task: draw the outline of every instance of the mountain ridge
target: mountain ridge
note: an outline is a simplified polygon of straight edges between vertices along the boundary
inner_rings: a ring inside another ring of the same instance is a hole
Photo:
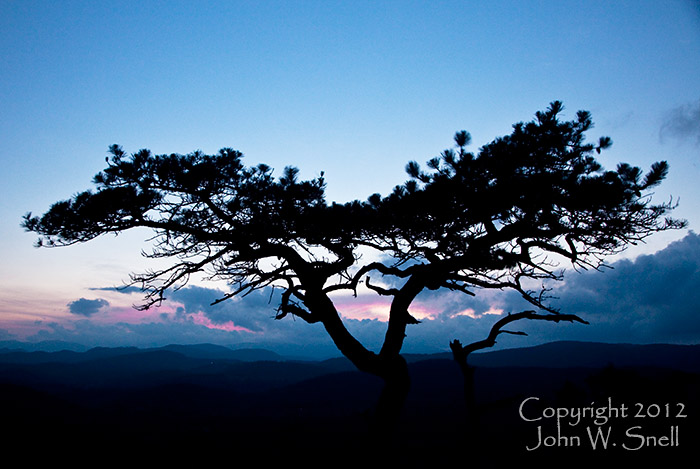
[[[296,448],[298,434],[331,447],[357,451],[358,438],[371,435],[368,424],[382,390],[380,378],[357,371],[347,358],[314,361],[268,360],[276,355],[248,353],[264,359],[249,361],[231,359],[229,350],[208,344],[189,346],[176,345],[146,349],[98,347],[82,353],[67,351],[51,353],[0,350],[0,396],[6,404],[3,425],[13,430],[10,447],[37,441],[53,443],[62,449],[78,440],[88,445],[101,445],[109,451],[122,450],[125,441],[147,448],[186,448],[226,451],[259,448],[270,451],[270,435],[288,435],[289,448]],[[527,455],[523,447],[533,441],[534,429],[518,418],[518,407],[525,397],[536,396],[545,406],[590,405],[596,399],[612,397],[631,405],[637,402],[684,403],[689,411],[698,408],[700,381],[700,345],[682,346],[663,344],[644,345],[577,342],[558,342],[529,347],[475,353],[471,358],[476,367],[474,395],[482,419],[484,440],[483,452],[518,450]],[[447,449],[461,453],[465,439],[463,376],[449,354],[407,355],[412,385],[406,401],[400,434],[426,448]],[[690,442],[698,435],[695,421],[680,422],[684,440]]]
[[[496,350],[487,350],[472,354],[469,359],[471,364],[478,367],[539,367],[550,368],[618,366],[622,367],[631,366],[662,367],[700,373],[700,344],[687,345],[658,343],[652,344],[612,343],[576,341],[555,341],[537,345]],[[137,356],[153,358],[155,352],[168,352],[159,356],[178,360],[189,359],[238,362],[304,362],[322,364],[326,367],[344,371],[354,369],[347,358],[341,356],[328,359],[300,359],[281,355],[265,348],[246,348],[238,349],[209,343],[191,344],[171,344],[159,347],[140,348],[131,346],[117,347],[94,347],[82,352],[73,350],[47,351],[3,347],[4,343],[0,341],[0,363],[34,364],[47,363],[74,363],[128,356]],[[431,360],[453,360],[450,352],[433,354],[403,354],[409,363]]]

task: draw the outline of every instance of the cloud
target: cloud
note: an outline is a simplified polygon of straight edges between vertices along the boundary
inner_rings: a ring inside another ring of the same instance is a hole
[[[585,340],[606,342],[659,343],[700,343],[700,236],[691,232],[654,254],[640,256],[633,260],[625,259],[612,264],[612,269],[603,271],[569,272],[562,284],[554,286],[552,303],[564,313],[577,314],[591,324],[585,325],[574,323],[554,323],[546,321],[524,321],[510,325],[509,329],[525,332],[527,336],[502,335],[497,346],[513,347],[526,346],[556,340]],[[477,291],[477,297],[471,297],[452,292],[426,292],[417,298],[426,307],[432,307],[435,312],[432,318],[408,329],[405,351],[445,349],[450,340],[457,339],[465,343],[483,339],[500,316],[489,314],[489,310],[502,310],[505,314],[533,308],[515,292],[511,291]]]
[[[210,343],[236,348],[252,347],[269,349],[282,354],[321,358],[339,356],[340,354],[320,324],[310,325],[302,321],[287,320],[277,321],[270,319],[265,330],[257,333],[208,327],[194,321],[188,316],[179,316],[164,314],[158,319],[145,322],[120,322],[107,324],[86,318],[66,323],[54,321],[37,323],[38,331],[25,339],[29,342],[50,341],[61,341],[77,343],[87,347],[116,347],[121,346],[158,347],[170,344],[191,344]]]
[[[67,305],[71,313],[76,315],[88,317],[92,316],[97,313],[101,310],[110,305],[107,301],[103,299],[97,299],[91,300],[83,298],[79,298],[81,299],[72,302]]]
[[[17,335],[12,333],[9,331],[4,329],[0,329],[0,340],[4,341],[7,340],[13,340],[17,338]]]
[[[557,291],[559,307],[566,312],[576,313],[593,324],[597,333],[610,340],[641,342],[700,342],[700,236],[691,232],[682,239],[653,254],[640,256],[633,260],[622,260],[614,264],[612,270],[603,273],[593,272],[573,276]]]
[[[181,304],[182,308],[180,314],[186,316],[201,315],[210,321],[214,325],[223,325],[229,323],[253,332],[261,332],[265,329],[267,324],[275,315],[275,308],[279,301],[279,293],[272,291],[255,291],[242,298],[235,297],[212,306],[214,301],[224,297],[226,293],[221,290],[192,285],[169,293],[168,297],[169,301]]]
[[[671,139],[683,141],[692,140],[695,144],[700,145],[700,100],[680,106],[669,111],[666,116],[660,130],[660,138],[662,142]]]
[[[553,292],[556,306],[564,313],[578,314],[591,325],[529,321],[511,324],[509,329],[525,332],[527,336],[501,335],[496,348],[528,346],[555,340],[586,340],[608,342],[659,343],[700,343],[700,236],[692,232],[656,253],[614,263],[609,271],[570,272]],[[159,311],[146,316],[136,314],[131,318],[124,314],[117,297],[109,297],[111,304],[103,299],[90,300],[82,298],[70,304],[71,312],[83,318],[67,323],[43,323],[40,332],[31,340],[64,340],[92,346],[132,345],[145,347],[181,343],[213,343],[236,347],[263,347],[285,354],[326,357],[340,354],[320,323],[310,324],[289,315],[280,321],[274,319],[280,292],[259,291],[242,298],[233,298],[215,306],[209,304],[226,293],[220,289],[192,285],[170,294]],[[431,314],[421,315],[421,324],[409,325],[403,349],[404,353],[429,353],[449,350],[449,341],[456,339],[466,343],[484,339],[500,315],[492,314],[500,309],[504,314],[533,308],[512,291],[478,290],[475,297],[448,291],[424,291],[415,301],[412,310]],[[369,349],[378,352],[382,345],[387,325],[384,317],[358,314],[366,307],[376,308],[376,296],[360,295],[334,298],[349,331]]]

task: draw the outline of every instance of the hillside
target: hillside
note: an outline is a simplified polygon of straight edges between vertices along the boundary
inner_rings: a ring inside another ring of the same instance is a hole
[[[194,346],[172,346],[150,349],[122,348],[97,348],[86,351],[30,352],[7,348],[0,352],[0,397],[4,404],[3,425],[12,431],[5,448],[16,449],[30,442],[59,447],[77,442],[110,450],[128,440],[129,447],[154,449],[168,447],[230,451],[273,446],[295,448],[312,442],[338,448],[361,448],[368,440],[372,410],[382,389],[379,379],[355,371],[346,359],[296,362],[263,350],[237,350],[203,344]],[[683,404],[688,415],[684,420],[646,418],[645,428],[661,431],[676,424],[681,429],[684,443],[699,435],[697,413],[700,406],[700,349],[696,346],[601,344],[574,342],[558,342],[535,347],[474,354],[476,399],[480,412],[478,446],[469,448],[483,450],[482,456],[497,448],[510,450],[510,456],[552,458],[562,456],[561,448],[530,452],[523,449],[534,441],[537,426],[519,418],[519,405],[530,396],[543,405],[581,407],[613,399],[634,408],[636,402],[659,406]],[[467,440],[462,378],[454,362],[445,355],[409,356],[413,385],[395,442],[399,446],[409,437],[412,447],[442,454],[463,452]],[[659,449],[621,455],[625,458],[657,455]],[[690,445],[666,449],[662,455],[678,454]],[[580,457],[580,452],[568,447],[563,456]],[[552,424],[552,420],[543,420],[543,429]]]

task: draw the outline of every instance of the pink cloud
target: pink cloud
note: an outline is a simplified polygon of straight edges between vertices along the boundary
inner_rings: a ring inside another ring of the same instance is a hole
[[[355,299],[348,298],[339,300],[336,302],[339,311],[344,318],[359,320],[368,319],[375,319],[381,321],[387,321],[389,316],[390,307],[391,303],[390,299],[376,299],[372,300],[359,298]],[[409,309],[411,315],[418,319],[434,318],[437,312],[432,308],[419,302],[414,302]]]
[[[232,320],[225,323],[215,323],[210,320],[205,314],[201,312],[196,312],[198,313],[188,315],[191,319],[193,323],[206,327],[210,329],[222,330],[230,332],[236,331],[239,332],[245,332],[251,333],[255,332],[248,329],[234,324]]]

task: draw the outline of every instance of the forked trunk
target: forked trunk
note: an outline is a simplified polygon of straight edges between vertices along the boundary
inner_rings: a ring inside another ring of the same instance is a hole
[[[346,329],[333,304],[327,297],[320,295],[314,305],[317,311],[324,311],[324,318],[323,323],[330,336],[341,353],[353,363],[359,370],[381,378],[384,382],[384,386],[378,400],[371,424],[371,436],[378,441],[385,441],[393,436],[398,428],[400,418],[410,387],[410,380],[408,366],[404,358],[399,354],[400,348],[400,343],[394,348],[386,347],[378,354],[368,350]]]

